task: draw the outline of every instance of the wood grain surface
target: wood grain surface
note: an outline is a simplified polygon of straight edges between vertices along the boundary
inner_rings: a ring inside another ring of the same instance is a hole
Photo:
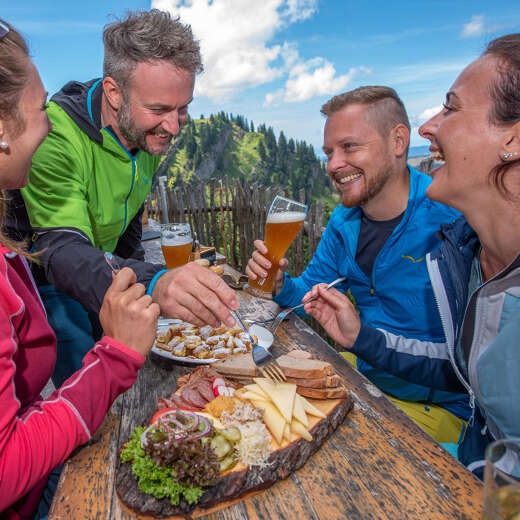
[[[275,355],[280,355],[296,347],[309,351],[317,358],[333,364],[353,398],[354,407],[336,431],[308,461],[304,466],[287,478],[262,491],[219,511],[203,516],[207,520],[327,519],[363,519],[472,520],[480,518],[483,498],[482,484],[352,367],[297,316],[293,316],[279,328],[272,350]],[[107,519],[128,520],[134,518],[120,503],[114,489],[114,474],[119,448],[129,437],[134,426],[144,423],[155,408],[158,397],[168,395],[175,387],[176,378],[191,369],[151,355],[140,372],[135,385],[117,399],[102,427],[91,442],[77,451],[66,464],[48,520],[90,520]],[[240,292],[241,312],[244,316],[268,315],[274,312],[273,303],[254,299]]]

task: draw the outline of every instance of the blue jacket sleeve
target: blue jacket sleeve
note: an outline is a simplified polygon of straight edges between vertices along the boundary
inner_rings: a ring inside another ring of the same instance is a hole
[[[358,337],[350,351],[375,367],[386,371],[413,383],[451,392],[467,392],[457,377],[449,359],[447,344],[420,340],[392,334],[386,331],[362,324]]]

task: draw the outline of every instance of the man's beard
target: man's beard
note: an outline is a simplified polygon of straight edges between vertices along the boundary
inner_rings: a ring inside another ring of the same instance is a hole
[[[388,169],[384,169],[386,170],[380,171],[367,182],[367,178],[363,170],[359,170],[363,175],[365,182],[365,188],[363,193],[355,197],[351,196],[347,193],[346,195],[341,193],[342,198],[341,199],[342,205],[349,208],[354,207],[362,207],[379,194],[383,189],[391,175],[391,171]]]
[[[117,122],[119,131],[121,135],[128,143],[130,149],[139,149],[156,156],[165,154],[167,150],[167,145],[164,150],[150,149],[147,143],[146,138],[147,132],[142,130],[135,125],[131,112],[129,103],[123,102],[117,113]]]

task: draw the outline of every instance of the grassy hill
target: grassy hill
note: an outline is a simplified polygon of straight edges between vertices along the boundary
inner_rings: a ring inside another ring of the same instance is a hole
[[[297,197],[299,192],[303,187],[308,202],[322,197],[331,209],[338,203],[334,194],[323,163],[316,157],[313,147],[304,142],[286,138],[282,131],[277,138],[272,128],[261,124],[256,128],[242,116],[235,116],[222,113],[206,118],[202,116],[198,120],[188,119],[176,140],[176,145],[168,172],[169,186],[175,186],[181,178],[187,184],[194,180],[203,180],[228,177],[244,179],[249,183],[256,182],[265,185],[277,185],[287,188],[292,197]]]

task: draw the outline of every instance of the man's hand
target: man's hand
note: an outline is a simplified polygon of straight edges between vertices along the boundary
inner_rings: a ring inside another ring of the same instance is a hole
[[[145,294],[145,288],[141,283],[136,283],[136,275],[132,269],[125,267],[115,275],[112,283],[105,295],[99,315],[100,321],[105,334],[117,340],[143,355],[147,355],[151,348],[155,339],[157,328],[157,322],[160,312],[159,306],[152,302],[152,298]]]
[[[201,326],[208,324],[214,327],[219,327],[223,321],[229,328],[235,325],[235,320],[230,316],[229,309],[236,310],[240,307],[235,293],[220,277],[208,269],[191,262],[186,265],[164,274],[158,279],[153,290],[153,301],[159,303],[163,316],[179,318],[196,325]]]
[[[347,348],[351,348],[355,342],[359,333],[361,327],[361,323],[357,312],[349,298],[340,292],[333,288],[327,289],[327,284],[317,284],[303,297],[302,302],[306,302],[311,298],[317,298],[305,305],[304,310],[318,321],[332,338],[336,342]]]
[[[265,244],[262,240],[257,240],[253,243],[256,248],[248,262],[245,272],[248,277],[252,280],[255,280],[259,278],[264,278],[268,275],[267,270],[272,267],[272,263],[267,257],[268,250]],[[279,268],[276,272],[274,286],[274,293],[277,294],[281,291],[284,281],[283,273],[287,269],[288,261],[286,258],[282,258],[279,263]]]

